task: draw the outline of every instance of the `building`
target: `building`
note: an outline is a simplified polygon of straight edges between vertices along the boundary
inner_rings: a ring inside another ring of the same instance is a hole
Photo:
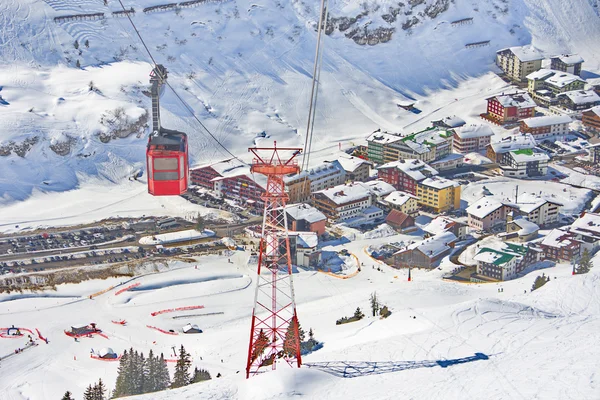
[[[431,167],[439,171],[444,171],[451,170],[462,167],[464,164],[464,155],[452,153],[440,159],[430,162]]]
[[[321,190],[327,189],[344,183],[346,179],[346,172],[339,161],[336,160],[331,162],[326,162],[296,174],[283,178],[288,192],[290,203],[307,202],[310,198],[311,193]],[[305,181],[309,182],[308,187]]]
[[[413,217],[407,214],[400,211],[394,209],[386,216],[385,223],[389,225],[396,230],[400,231],[404,231],[411,228],[415,226],[415,221]]]
[[[311,268],[317,267],[321,262],[321,252],[318,248],[318,237],[316,233],[312,232],[289,232],[288,236],[290,241],[290,251],[292,258],[292,264],[298,266],[298,267]]]
[[[506,153],[523,149],[531,149],[535,148],[537,144],[532,134],[515,134],[503,138],[498,141],[493,142],[488,145],[486,154],[489,159],[497,163],[502,163],[503,158],[507,157]],[[505,164],[509,163],[509,159],[505,159]]]
[[[527,242],[531,240],[536,239],[539,233],[540,227],[536,224],[527,220],[528,219],[520,217],[511,220],[510,215],[509,216],[505,233],[498,235],[504,240],[520,242]]]
[[[459,117],[455,116],[450,116],[437,121],[432,121],[432,126],[447,129],[453,129],[461,127],[465,125],[466,123],[464,120]]]
[[[451,180],[435,176],[433,177],[427,178],[417,183],[417,191],[418,203],[432,209],[437,213],[460,208],[460,201],[461,187],[459,183]]]
[[[210,190],[214,190],[214,179],[228,175],[237,170],[245,170],[248,166],[248,165],[234,158],[215,163],[207,164],[190,170],[190,179],[193,184]]]
[[[383,132],[379,129],[374,132],[366,139],[367,143],[367,153],[369,161],[371,161],[377,164],[384,164],[384,147],[389,144],[400,140],[402,137],[401,135],[393,134],[387,132]]]
[[[517,203],[505,202],[506,205],[512,208],[513,216],[515,219],[520,216],[542,227],[556,223],[559,221],[559,212],[562,205],[558,202],[535,196],[535,195],[525,193],[517,196]]]
[[[581,57],[575,54],[565,55],[551,58],[551,69],[570,73],[576,75],[580,76],[581,74],[582,65],[584,61]]]
[[[384,181],[392,185],[396,190],[408,192],[409,193],[415,195],[417,194],[417,183],[429,177],[437,175],[439,173],[423,161],[414,159],[401,160],[385,164],[381,166],[377,167],[379,178]]]
[[[500,124],[504,124],[517,121],[523,119],[533,117],[535,114],[535,110],[536,104],[528,93],[515,93],[513,94],[503,94],[487,98],[487,113],[485,116],[492,121]]]
[[[508,242],[502,242],[497,240],[487,241],[486,244],[481,246],[474,258],[477,262],[477,266],[475,280],[477,280],[477,275],[499,281],[504,281],[513,279],[528,266],[538,261],[542,251],[526,246]]]
[[[346,173],[346,181],[353,182],[364,182],[368,180],[370,174],[370,170],[372,163],[366,160],[356,157],[341,157],[337,159],[337,160],[345,171]]]
[[[530,133],[537,140],[551,136],[562,135],[567,135],[569,132],[569,126],[572,120],[569,116],[563,115],[554,115],[552,116],[545,116],[529,118],[521,121],[520,124],[520,131],[523,133]]]
[[[301,203],[299,204],[292,204],[286,206],[288,229],[292,231],[307,232],[313,232],[319,235],[324,234],[326,225],[327,217],[317,209],[307,204]]]
[[[202,333],[203,331],[195,324],[187,323],[182,329],[183,333],[186,334],[193,334]]]
[[[571,91],[562,93],[557,96],[558,100],[560,106],[566,109],[573,111],[577,111],[586,110],[594,107],[600,105],[600,97],[595,91],[591,90],[578,90],[576,91]]]
[[[351,183],[336,186],[331,188],[315,192],[312,196],[314,206],[322,212],[327,217],[329,222],[342,222],[361,215],[362,210],[366,209],[372,205],[372,194],[370,190],[361,183]]]
[[[581,247],[582,252],[586,249],[592,253],[600,247],[600,214],[586,212],[581,216],[570,226],[569,231],[575,234],[576,239],[582,242]]]
[[[417,196],[411,194],[406,192],[398,191],[394,191],[384,198],[382,202],[386,205],[392,210],[396,210],[411,216],[416,216],[418,212],[418,207]]]
[[[486,125],[469,124],[457,129],[455,129],[453,145],[454,151],[463,154],[479,151],[486,148],[490,144],[491,138],[494,134],[490,127]]]
[[[360,183],[372,193],[373,199],[373,203],[380,201],[395,191],[394,186],[382,180],[377,179],[379,180],[375,180],[367,182],[362,182]]]
[[[595,164],[598,165],[600,164],[600,143],[593,145],[589,148],[590,153],[589,160]]]
[[[468,217],[468,225],[473,229],[486,231],[498,226],[504,225],[506,222],[508,212],[512,209],[503,203],[491,197],[483,197],[469,206],[466,210]]]
[[[117,359],[118,357],[117,353],[111,348],[106,347],[108,348],[102,348],[102,349],[98,351],[97,356],[102,359]]]
[[[258,174],[252,174],[249,165],[245,167],[232,170],[223,176],[212,179],[214,186],[214,191],[221,196],[236,200],[243,205],[250,205],[260,207],[263,203],[261,196],[266,191],[267,179],[264,175]]]
[[[504,176],[517,178],[536,177],[545,176],[547,173],[548,164],[550,157],[545,153],[540,150],[533,148],[535,149],[522,149],[511,151],[504,153],[500,161],[502,171]]]
[[[580,90],[585,87],[586,81],[577,75],[566,72],[562,72],[545,69],[541,69],[527,76],[528,84],[528,92],[533,95],[540,90],[546,90],[550,92],[552,97],[560,93],[576,90]]]
[[[543,56],[531,46],[523,46],[521,47],[513,47],[500,50],[496,52],[496,63],[510,79],[517,81],[524,81],[527,75],[542,68],[541,67]]]
[[[456,236],[451,232],[447,231],[409,245],[394,254],[394,267],[399,268],[410,268],[414,267],[430,269],[436,267],[443,258],[450,254],[457,240]]]
[[[541,242],[540,245],[544,253],[544,257],[547,259],[568,262],[575,259],[581,255],[581,241],[576,239],[576,234],[559,229],[554,229],[549,233],[547,234]]]
[[[600,133],[600,106],[596,106],[582,113],[582,123],[585,128],[589,131],[595,133]]]
[[[465,240],[468,236],[468,228],[467,224],[462,223],[445,216],[440,215],[434,219],[428,224],[421,228],[426,233],[426,237],[430,237],[447,231],[452,232],[456,236],[458,240]]]

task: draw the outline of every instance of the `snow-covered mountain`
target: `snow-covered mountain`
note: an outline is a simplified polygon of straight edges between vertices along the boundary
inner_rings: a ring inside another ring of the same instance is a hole
[[[144,167],[149,100],[143,93],[147,88],[150,61],[127,18],[112,15],[121,9],[118,1],[82,0],[5,0],[0,3],[0,169],[0,201],[7,203],[28,198],[34,191],[62,191],[75,188],[90,175],[118,183]],[[329,33],[324,42],[324,58],[316,126],[315,160],[324,156],[340,143],[362,138],[369,131],[380,127],[398,130],[440,108],[441,91],[463,85],[493,69],[494,52],[501,47],[531,43],[548,55],[575,51],[585,58],[584,70],[600,71],[600,29],[597,0],[473,0],[329,1]],[[125,7],[136,11],[131,16],[156,59],[170,70],[170,81],[188,105],[183,105],[168,90],[162,99],[164,126],[189,132],[191,139],[191,159],[194,164],[220,159],[226,156],[190,116],[189,109],[235,154],[245,155],[247,147],[261,141],[300,146],[303,142],[316,37],[318,1],[240,0],[205,2],[192,7],[143,12],[145,8],[162,4],[157,0],[123,0]],[[423,113],[420,117],[397,107],[397,101],[418,100]],[[67,15],[103,13],[91,20],[68,20]],[[466,49],[465,44],[490,40],[490,46]],[[471,24],[451,24],[463,18],[472,18]],[[480,81],[477,91],[487,90],[485,81]]]

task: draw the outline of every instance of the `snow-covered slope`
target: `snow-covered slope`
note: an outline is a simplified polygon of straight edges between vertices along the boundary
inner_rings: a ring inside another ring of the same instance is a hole
[[[99,176],[118,183],[144,166],[144,126],[150,101],[142,92],[147,86],[150,61],[126,18],[113,17],[111,13],[120,9],[118,1],[76,0],[3,0],[0,4],[0,96],[9,104],[0,104],[0,155],[0,169],[0,201],[6,203],[27,198],[34,191],[64,191],[85,184],[87,176]],[[600,26],[594,0],[575,0],[569,3],[559,0],[415,0],[400,4],[384,0],[368,1],[330,1],[330,13],[333,30],[325,40],[314,161],[328,156],[341,140],[346,145],[378,127],[397,131],[416,121],[428,122],[430,114],[464,98],[457,91],[439,90],[469,85],[468,79],[485,74],[493,67],[494,51],[505,46],[532,43],[548,55],[576,51],[586,59],[585,70],[600,70]],[[157,0],[124,0],[125,7],[135,9],[134,20],[158,62],[165,64],[170,72],[170,81],[188,105],[181,104],[168,90],[162,100],[164,125],[190,133],[192,163],[200,163],[220,159],[227,155],[201,129],[189,115],[188,106],[231,151],[242,156],[255,142],[277,140],[280,144],[302,145],[316,35],[317,1],[243,0],[203,3],[196,7],[144,14],[143,8],[160,4]],[[489,78],[480,80],[469,94],[469,110],[491,91],[503,89],[502,82]],[[350,31],[367,36],[383,28],[391,40],[373,45],[360,45],[348,37]],[[105,19],[85,21],[54,21],[55,17],[84,13],[104,13]],[[423,112],[420,117],[397,107],[397,101],[417,100]],[[490,40],[488,47],[465,48],[465,44]],[[344,18],[356,18],[349,28],[339,27]],[[472,24],[452,25],[453,21],[473,17]],[[120,130],[110,123],[116,113],[127,118],[119,118]]]

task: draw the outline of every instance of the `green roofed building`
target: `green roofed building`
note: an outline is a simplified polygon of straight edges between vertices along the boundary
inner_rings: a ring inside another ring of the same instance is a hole
[[[479,281],[487,281],[491,280],[504,281],[513,279],[528,266],[538,261],[539,257],[542,253],[541,249],[535,248],[531,246],[503,242],[498,239],[494,239],[478,250],[474,258],[477,262],[477,271],[472,280]]]

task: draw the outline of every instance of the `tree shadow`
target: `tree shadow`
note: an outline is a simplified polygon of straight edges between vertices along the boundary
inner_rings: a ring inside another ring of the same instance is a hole
[[[320,362],[307,363],[303,364],[305,367],[318,369],[336,376],[344,378],[351,378],[395,372],[411,369],[424,368],[430,368],[438,366],[444,368],[454,365],[462,364],[480,360],[488,360],[489,356],[483,353],[475,353],[473,356],[455,359],[444,360],[416,361],[385,361],[381,362],[373,361],[342,361]]]

